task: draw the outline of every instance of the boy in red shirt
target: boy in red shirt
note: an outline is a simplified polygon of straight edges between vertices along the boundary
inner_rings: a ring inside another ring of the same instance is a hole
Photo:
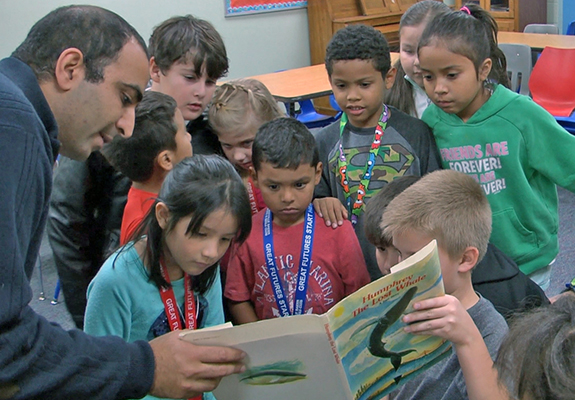
[[[136,107],[134,131],[131,137],[111,143],[106,151],[106,155],[112,164],[133,182],[129,192],[122,220],[120,240],[121,245],[126,244],[148,212],[155,200],[166,175],[175,165],[185,158],[192,156],[191,136],[186,130],[184,119],[174,99],[167,95],[157,92],[148,91],[144,95],[140,104]]]
[[[322,314],[343,298],[352,293],[370,281],[359,243],[350,222],[346,220],[341,228],[334,230],[322,222],[316,223],[317,216],[311,203],[315,186],[321,178],[322,167],[314,137],[302,123],[290,118],[278,118],[261,126],[253,142],[252,155],[254,184],[258,187],[268,208],[253,216],[252,232],[244,244],[240,246],[230,260],[224,296],[230,300],[230,311],[235,323],[246,323],[269,318],[300,314]]]

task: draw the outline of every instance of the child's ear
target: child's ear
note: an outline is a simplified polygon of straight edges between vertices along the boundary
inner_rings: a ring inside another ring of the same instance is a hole
[[[386,90],[390,90],[393,85],[396,76],[397,70],[396,68],[392,66],[385,76],[385,84]]]
[[[158,154],[156,158],[156,162],[159,167],[163,170],[167,172],[173,169],[174,165],[173,161],[174,159],[172,151],[168,150],[164,150]]]
[[[318,185],[321,179],[323,167],[323,165],[321,161],[316,165],[315,176],[315,185]]]
[[[162,202],[158,202],[156,205],[155,210],[156,218],[161,229],[164,230],[167,228],[169,220],[170,214],[169,210],[166,204]]]
[[[158,84],[160,80],[160,74],[162,73],[159,67],[156,63],[154,58],[153,55],[150,59],[150,67],[149,65],[151,79]]]
[[[73,48],[66,48],[60,55],[56,61],[54,77],[55,75],[55,82],[60,90],[67,91],[75,87],[85,79],[85,66],[83,54],[79,49]]]
[[[476,247],[470,246],[464,250],[459,263],[458,272],[463,273],[470,271],[475,267],[478,261],[479,255],[479,251]]]
[[[480,65],[478,73],[480,81],[486,81],[492,68],[492,61],[489,57],[483,61],[484,62]]]

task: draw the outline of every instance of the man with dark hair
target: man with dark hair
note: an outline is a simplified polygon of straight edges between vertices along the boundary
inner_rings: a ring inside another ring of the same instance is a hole
[[[115,337],[95,338],[76,330],[67,332],[36,314],[28,305],[32,297],[28,280],[34,267],[46,219],[52,179],[52,167],[61,144],[62,154],[82,161],[119,133],[129,137],[133,131],[135,105],[139,102],[149,77],[146,46],[135,30],[119,16],[101,8],[88,6],[70,6],[57,9],[35,24],[23,44],[14,52],[14,56],[0,61],[0,158],[2,165],[0,200],[0,304],[0,398],[21,399],[41,398],[60,399],[113,399],[141,397],[148,393],[164,397],[190,397],[213,389],[221,376],[240,370],[241,351],[223,348],[200,348],[180,340],[177,331],[150,342],[126,343]]]

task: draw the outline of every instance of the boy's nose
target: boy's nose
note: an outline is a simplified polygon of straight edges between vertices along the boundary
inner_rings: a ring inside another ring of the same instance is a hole
[[[204,77],[200,78],[202,79],[199,79],[194,88],[195,96],[202,98],[205,96],[206,90],[206,82]]]
[[[289,203],[293,202],[294,198],[292,191],[293,190],[288,189],[284,189],[281,193],[281,201],[285,203]]]
[[[357,88],[350,88],[347,93],[347,100],[350,101],[358,100],[360,97],[359,92]]]

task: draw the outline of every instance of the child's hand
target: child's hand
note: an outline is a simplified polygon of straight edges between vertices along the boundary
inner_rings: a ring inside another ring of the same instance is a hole
[[[408,332],[425,335],[432,335],[440,337],[450,341],[455,345],[464,345],[477,338],[477,335],[481,336],[473,320],[457,298],[450,295],[447,295],[421,301],[414,304],[415,311],[403,317],[403,322],[411,324],[403,329]]]
[[[327,226],[332,226],[334,229],[342,225],[344,220],[348,219],[348,214],[346,209],[339,199],[332,197],[328,197],[324,198],[318,198],[313,201],[313,205],[316,212],[324,219]]]

